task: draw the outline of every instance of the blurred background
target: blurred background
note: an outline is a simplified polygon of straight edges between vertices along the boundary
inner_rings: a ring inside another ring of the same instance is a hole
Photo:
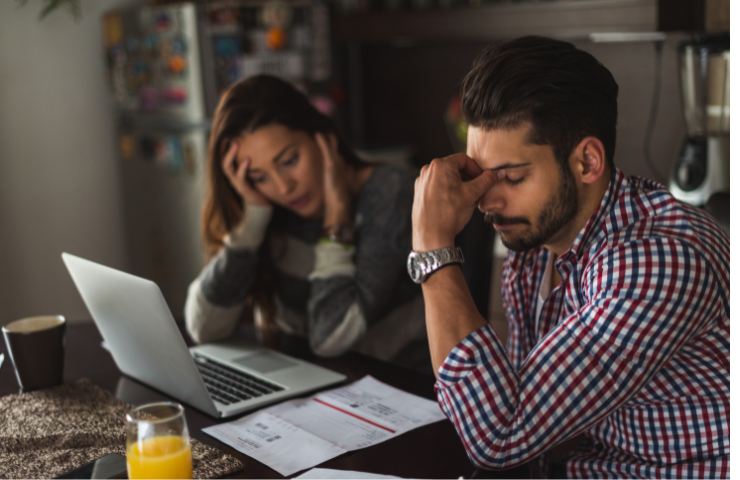
[[[620,87],[616,163],[624,172],[661,180],[682,200],[707,208],[729,229],[729,0],[301,0],[178,2],[133,0],[21,0],[0,2],[0,204],[0,325],[27,315],[59,313],[74,321],[90,317],[59,258],[63,250],[157,281],[176,316],[182,311],[186,287],[202,266],[199,220],[208,125],[220,91],[241,77],[263,72],[284,76],[302,87],[318,107],[333,116],[348,139],[367,159],[419,166],[433,158],[464,149],[464,127],[457,102],[458,86],[476,54],[486,45],[531,33],[566,39],[595,55],[614,75]],[[480,309],[499,319],[497,267],[504,252],[481,222],[473,222],[458,241],[469,251],[466,274]]]

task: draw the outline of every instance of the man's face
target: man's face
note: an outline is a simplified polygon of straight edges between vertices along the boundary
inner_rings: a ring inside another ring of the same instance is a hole
[[[515,129],[494,129],[486,130],[479,127],[470,127],[468,131],[467,153],[481,168],[496,172],[499,180],[479,201],[479,209],[486,214],[486,221],[496,229],[505,245],[512,250],[521,251],[541,246],[554,241],[567,224],[573,220],[578,210],[578,195],[574,177],[570,170],[562,172],[551,146],[529,143],[530,123],[525,123]]]

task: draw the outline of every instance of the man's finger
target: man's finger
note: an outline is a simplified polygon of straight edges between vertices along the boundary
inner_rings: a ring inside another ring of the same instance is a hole
[[[486,192],[496,184],[498,180],[496,174],[487,170],[481,173],[470,181],[464,182],[464,188],[466,193],[472,200],[476,200],[483,196]]]
[[[483,171],[477,163],[473,159],[469,157],[464,153],[459,153],[448,156],[444,159],[455,163],[459,171],[463,172],[468,178],[473,178],[478,176]]]

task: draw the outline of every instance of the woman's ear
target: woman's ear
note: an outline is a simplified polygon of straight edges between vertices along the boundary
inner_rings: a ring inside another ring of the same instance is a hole
[[[588,184],[594,183],[601,179],[607,171],[607,161],[603,143],[597,138],[593,136],[588,136],[581,140],[574,150],[575,172],[581,183]]]

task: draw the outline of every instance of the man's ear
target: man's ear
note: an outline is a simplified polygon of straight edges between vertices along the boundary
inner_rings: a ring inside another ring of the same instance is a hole
[[[574,172],[577,178],[581,183],[588,184],[594,183],[601,179],[607,172],[607,162],[606,155],[603,143],[597,138],[593,136],[589,136],[582,139],[574,149],[572,159],[574,163]]]

